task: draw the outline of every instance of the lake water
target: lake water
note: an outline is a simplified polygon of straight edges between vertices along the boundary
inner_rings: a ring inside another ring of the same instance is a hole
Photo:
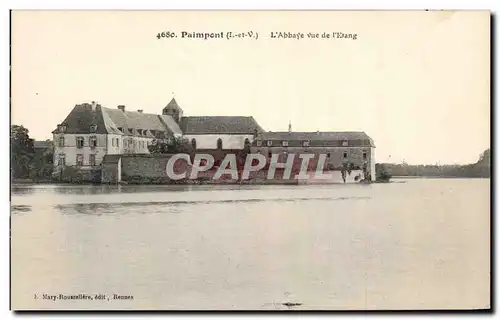
[[[11,245],[12,309],[200,309],[207,310],[242,309],[246,310],[303,309],[403,309],[484,308],[490,306],[490,179],[408,179],[389,184],[356,185],[285,186],[115,186],[22,185],[12,186]],[[43,294],[54,295],[103,294],[110,300],[43,300]],[[134,299],[113,299],[113,293]],[[301,303],[292,307],[285,303]]]

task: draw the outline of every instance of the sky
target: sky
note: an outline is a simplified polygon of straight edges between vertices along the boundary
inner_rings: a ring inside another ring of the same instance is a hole
[[[462,164],[476,162],[481,152],[490,147],[490,15],[484,11],[219,11],[13,11],[12,16],[11,123],[28,127],[31,137],[39,140],[52,139],[52,132],[76,104],[94,101],[110,109],[124,104],[128,110],[142,109],[148,113],[159,113],[174,96],[186,116],[236,115],[253,116],[266,131],[286,131],[291,121],[293,131],[364,131],[375,140],[377,162],[406,162],[412,164]],[[252,32],[259,35],[259,39],[181,39],[181,32]],[[323,34],[337,32],[356,34],[358,39],[307,39],[308,32]],[[271,32],[304,33],[304,39],[271,38]],[[157,38],[157,33],[176,32],[177,38]]]

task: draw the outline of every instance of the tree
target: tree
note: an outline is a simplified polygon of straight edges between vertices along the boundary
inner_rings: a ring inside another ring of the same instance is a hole
[[[380,182],[389,182],[391,178],[391,176],[388,172],[387,169],[384,164],[381,164],[377,163],[375,168],[376,174],[376,180]]]
[[[30,164],[34,156],[34,149],[33,142],[34,140],[29,137],[29,131],[21,125],[22,126],[15,125],[11,125],[11,133],[10,137],[11,141],[11,177],[16,178],[25,178],[29,177],[30,171]]]
[[[52,178],[53,166],[53,149],[51,146],[50,148],[38,150],[35,149],[35,153],[33,158],[30,164],[30,178],[36,180],[49,180]],[[50,143],[50,139],[45,141]]]
[[[491,153],[490,149],[487,149],[481,154],[479,160],[478,159],[478,164],[490,165],[491,163]]]

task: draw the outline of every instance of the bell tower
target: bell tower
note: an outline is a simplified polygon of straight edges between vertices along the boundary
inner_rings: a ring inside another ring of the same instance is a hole
[[[183,111],[178,105],[174,97],[172,99],[162,111],[162,114],[171,116],[178,124],[183,116]]]

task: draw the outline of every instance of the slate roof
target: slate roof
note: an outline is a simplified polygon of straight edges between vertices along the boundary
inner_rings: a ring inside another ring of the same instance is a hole
[[[124,135],[138,135],[153,138],[155,136],[151,130],[171,133],[173,131],[163,122],[162,118],[171,117],[164,115],[161,119],[159,115],[134,111],[123,111],[119,109],[102,108],[104,113],[106,113],[112,123],[108,125],[114,131],[115,129],[122,128]],[[137,134],[139,129],[141,132],[146,134]],[[134,129],[134,131],[130,133],[129,129]],[[172,118],[171,122],[175,122]]]
[[[83,103],[85,104],[76,105],[73,109],[68,115],[62,123],[66,125],[66,129],[65,133],[72,134],[82,134],[89,133],[89,129],[90,125],[95,124],[97,125],[95,133],[99,134],[103,134],[107,133],[103,116],[102,112],[100,112],[101,106],[97,104],[96,111],[92,111],[92,105],[87,103]],[[58,133],[57,128],[51,133]]]
[[[84,102],[84,104],[76,105],[66,118],[62,123],[66,125],[66,129],[64,133],[73,134],[86,134],[90,133],[90,126],[93,124],[97,125],[95,133],[100,134],[112,133],[117,134],[141,136],[145,137],[154,138],[156,132],[180,133],[180,128],[170,115],[159,115],[141,112],[107,108],[97,105],[95,111],[92,111],[92,105]],[[58,133],[57,128],[51,133]]]
[[[375,147],[373,140],[364,132],[295,132],[291,132],[261,132],[254,142],[254,145],[257,140],[268,141],[287,141],[289,146],[296,145],[302,145],[302,141],[310,141],[312,146],[341,146],[343,141],[348,141],[350,146],[356,145],[359,146],[368,146]],[[278,146],[281,144],[277,144],[273,146]]]
[[[172,98],[172,99],[167,105],[164,109],[175,109],[182,110],[178,105],[175,99],[176,98]]]
[[[253,117],[237,116],[191,116],[181,118],[181,129],[184,134],[249,134],[253,134],[257,129],[260,133],[263,130]]]
[[[171,116],[167,115],[159,115],[159,116],[161,119],[170,130],[173,134],[177,135],[181,135],[182,133],[181,129],[177,123]]]

